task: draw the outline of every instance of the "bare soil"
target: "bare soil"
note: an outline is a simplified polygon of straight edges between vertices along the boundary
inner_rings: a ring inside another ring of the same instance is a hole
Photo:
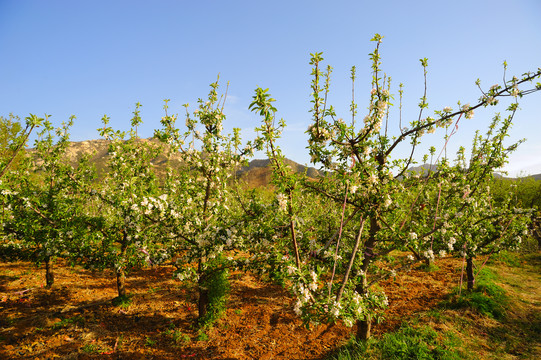
[[[44,271],[26,262],[0,263],[0,359],[257,359],[323,359],[349,339],[355,330],[338,323],[306,329],[293,312],[293,298],[279,285],[262,281],[249,274],[235,273],[231,275],[231,291],[226,315],[202,335],[192,325],[197,317],[195,292],[172,278],[173,266],[163,266],[135,271],[128,276],[127,288],[132,297],[129,306],[113,306],[111,300],[116,296],[115,279],[111,272],[95,272],[56,264],[53,289],[44,289]],[[454,259],[438,259],[436,270],[426,271],[419,267],[380,283],[390,299],[384,323],[375,325],[373,331],[376,336],[396,328],[413,316],[436,306],[460,280],[461,261]]]

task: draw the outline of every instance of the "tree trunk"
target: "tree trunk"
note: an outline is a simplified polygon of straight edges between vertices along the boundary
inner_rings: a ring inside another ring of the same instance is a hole
[[[468,292],[473,290],[475,281],[473,267],[473,257],[467,257],[466,262],[467,283],[467,288]]]
[[[365,253],[363,261],[361,265],[361,269],[364,275],[363,275],[360,283],[355,287],[358,294],[364,297],[368,290],[368,286],[367,273],[369,265],[375,256],[374,249],[376,242],[376,235],[380,229],[376,216],[372,216],[370,219],[370,229],[369,236],[364,246]],[[372,318],[370,314],[367,314],[363,320],[357,320],[356,324],[357,326],[357,332],[356,336],[357,340],[368,340],[371,336],[371,332]]]
[[[120,263],[116,269],[117,286],[118,294],[119,298],[122,298],[126,296],[126,280],[125,269],[123,264],[126,258],[127,249],[128,243],[127,234],[124,229],[121,234],[123,235],[121,243],[120,252],[118,255],[119,259],[119,263]]]
[[[356,336],[357,340],[368,340],[371,335],[371,322],[372,320],[370,314],[367,314],[364,320],[356,320],[357,327],[357,331]],[[362,278],[362,282],[357,286],[356,290],[362,297],[366,293],[368,289],[368,284],[366,274]],[[366,257],[362,267],[364,268],[364,264],[366,260]]]
[[[202,261],[200,258],[198,265],[199,278],[198,283],[198,293],[199,297],[198,302],[198,319],[201,320],[207,315],[209,303],[209,295],[207,286],[206,282],[206,278],[202,272],[203,264],[202,266]]]
[[[541,251],[541,220],[538,218],[533,218],[533,220],[530,226],[533,236],[537,241],[538,245],[538,249],[540,249]]]
[[[45,261],[45,265],[46,273],[45,277],[46,279],[46,288],[50,288],[53,286],[54,282],[54,275],[51,261],[50,257],[47,257]]]
[[[371,316],[367,315],[366,319],[361,321],[362,320],[357,320],[357,332],[356,336],[357,340],[368,340],[371,336]]]
[[[199,290],[198,311],[198,319],[202,319],[207,315],[209,303],[209,297],[208,290],[203,286],[205,285],[200,283],[199,286]]]
[[[125,297],[126,295],[126,279],[125,272],[123,267],[120,267],[120,268],[116,270],[116,276],[117,284],[118,296],[121,297]]]

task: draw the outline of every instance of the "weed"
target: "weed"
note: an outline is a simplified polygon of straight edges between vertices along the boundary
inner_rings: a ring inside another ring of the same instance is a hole
[[[203,332],[201,332],[196,336],[195,340],[198,341],[208,341],[209,338],[207,334]]]
[[[397,261],[397,259],[393,256],[388,254],[382,257],[382,260],[388,262],[390,266],[391,265],[395,264]]]
[[[147,336],[145,342],[145,346],[150,347],[154,346],[156,344],[156,340],[151,338],[152,337]]]
[[[112,299],[112,303],[114,306],[119,307],[126,309],[131,305],[132,301],[132,295],[127,295],[123,296],[119,296]]]
[[[98,346],[95,344],[85,344],[81,349],[81,351],[86,353],[89,354],[93,354],[98,352]]]
[[[187,334],[183,334],[180,330],[177,330],[173,332],[172,337],[175,344],[187,344],[190,342],[190,338]]]
[[[15,323],[17,319],[13,317],[10,316],[6,316],[3,321],[6,326],[9,327],[15,324]],[[1,319],[0,321],[0,325],[2,323]]]
[[[183,334],[181,330],[175,329],[174,324],[169,324],[174,326],[172,328],[171,325],[169,329],[165,331],[165,335],[172,340],[173,343],[177,345],[182,345],[187,344],[190,342],[190,338],[187,334]]]
[[[432,262],[429,264],[424,263],[419,266],[419,269],[423,270],[427,272],[435,272],[439,270],[439,267]]]
[[[69,327],[70,326],[75,324],[76,325],[80,325],[84,324],[84,318],[80,316],[74,316],[76,317],[62,319],[58,322],[52,325],[52,329],[56,330]]]

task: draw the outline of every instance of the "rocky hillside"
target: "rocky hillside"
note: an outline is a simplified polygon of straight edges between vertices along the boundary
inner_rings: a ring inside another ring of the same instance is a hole
[[[72,142],[67,150],[67,156],[70,162],[74,165],[86,154],[92,154],[91,159],[100,174],[104,172],[109,154],[108,153],[109,140],[87,140],[79,142]],[[265,186],[270,183],[272,170],[270,166],[270,159],[263,160],[254,160],[250,161],[248,166],[242,168],[237,172],[237,176],[251,187]],[[296,172],[301,173],[306,172],[309,178],[316,178],[320,176],[320,172],[314,168],[301,165],[291,160],[286,159],[286,164],[290,166]],[[165,155],[161,155],[150,162],[156,167],[158,172],[162,172],[168,163]],[[144,142],[151,142],[156,144],[157,147],[161,145],[156,139],[140,139]],[[173,156],[172,166],[180,165]]]
[[[87,154],[92,154],[91,158],[97,169],[99,174],[104,173],[108,155],[108,148],[110,141],[106,140],[85,140],[87,141],[72,142],[67,151],[67,156],[70,162],[75,165],[80,158]],[[249,162],[248,166],[244,167],[237,171],[237,176],[251,187],[265,186],[270,183],[272,170],[269,159],[256,159]],[[307,176],[314,179],[320,177],[323,173],[312,167],[307,167],[286,158],[286,164],[298,173],[302,173],[306,172]],[[165,155],[160,155],[152,160],[152,165],[154,165],[159,173],[166,169],[167,159]],[[409,169],[413,172],[419,172],[424,173],[429,169],[434,172],[437,169],[432,165],[425,164]],[[151,142],[156,144],[157,147],[161,145],[156,139],[141,139],[142,142]],[[177,159],[173,158],[171,165],[174,167],[180,164]],[[541,180],[541,174],[531,175],[535,180]],[[495,174],[496,177],[503,177],[499,174]]]

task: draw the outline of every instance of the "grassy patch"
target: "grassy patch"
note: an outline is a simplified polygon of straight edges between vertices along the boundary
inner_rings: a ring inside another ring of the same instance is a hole
[[[489,264],[493,264],[492,265],[500,263],[502,263],[508,266],[515,267],[520,267],[521,265],[520,255],[518,253],[504,250],[498,253],[491,255],[490,259],[486,262]]]
[[[85,345],[81,347],[81,351],[88,354],[95,354],[99,352],[99,348],[98,345],[90,343],[89,344],[85,344]]]
[[[112,299],[112,303],[114,306],[119,307],[126,309],[131,305],[132,301],[132,295],[127,295],[123,296],[119,296]]]
[[[83,325],[85,321],[85,319],[81,316],[74,316],[76,317],[62,319],[52,325],[52,329],[56,330],[69,327],[73,325]]]
[[[149,347],[153,347],[156,343],[156,340],[151,337],[147,336],[145,340],[145,346]]]
[[[407,324],[395,332],[386,334],[379,338],[372,338],[367,341],[361,342],[352,339],[348,344],[337,351],[330,359],[336,360],[369,359],[437,359],[468,359],[465,355],[458,350],[460,348],[461,342],[458,337],[450,333],[440,334],[429,326],[413,327]]]
[[[487,268],[483,268],[477,278],[477,284],[473,291],[455,289],[450,295],[449,300],[445,301],[442,305],[451,309],[461,309],[468,308],[473,309],[483,315],[500,320],[504,318],[509,304],[509,300],[504,289],[495,283],[497,277],[494,272]]]
[[[429,263],[431,264],[421,263],[423,264],[419,265],[419,269],[423,270],[427,272],[435,272],[439,270],[440,268],[433,262]]]
[[[196,336],[195,340],[198,341],[207,341],[209,340],[209,336],[205,333],[203,332],[201,332]]]
[[[207,287],[209,304],[208,305],[207,312],[203,317],[199,319],[199,323],[200,327],[207,327],[212,325],[215,321],[219,319],[226,309],[226,304],[230,291],[229,273],[227,269],[218,269],[210,273],[203,286]]]

